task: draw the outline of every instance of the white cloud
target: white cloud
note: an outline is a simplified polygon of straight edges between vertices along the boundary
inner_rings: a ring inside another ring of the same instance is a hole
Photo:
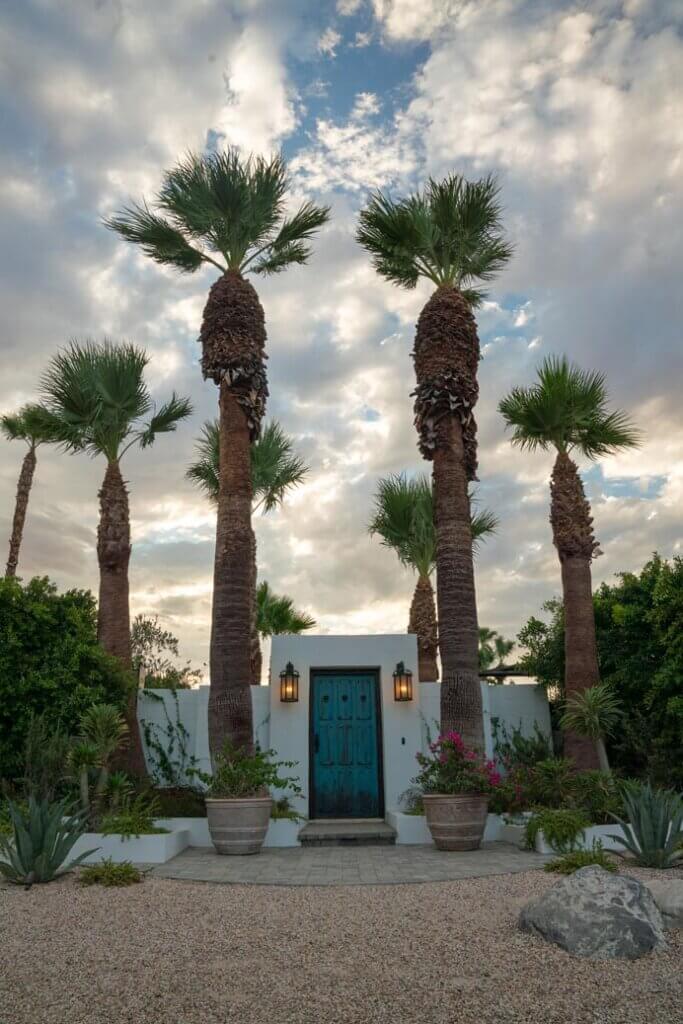
[[[339,15],[344,16],[350,16],[358,12],[358,11],[362,6],[365,0],[337,0],[336,10]]]
[[[324,55],[334,58],[336,55],[336,50],[342,38],[341,34],[332,27],[328,27],[319,38],[317,46],[319,52]]]

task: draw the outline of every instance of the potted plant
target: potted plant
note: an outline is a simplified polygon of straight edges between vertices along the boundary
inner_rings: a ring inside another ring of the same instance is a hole
[[[216,758],[212,775],[196,772],[201,781],[207,786],[206,803],[208,826],[213,844],[220,855],[243,855],[259,853],[267,832],[273,802],[269,790],[274,789],[287,789],[296,794],[301,792],[297,778],[280,776],[280,769],[293,767],[295,762],[273,762],[274,751],[250,751],[236,748],[228,743]]]
[[[430,754],[417,753],[420,771],[414,781],[422,790],[424,808],[428,826],[437,849],[448,851],[463,851],[476,849],[480,846],[486,824],[489,794],[500,784],[501,778],[495,767],[495,763],[466,748],[461,736],[455,732],[449,732],[430,744]]]

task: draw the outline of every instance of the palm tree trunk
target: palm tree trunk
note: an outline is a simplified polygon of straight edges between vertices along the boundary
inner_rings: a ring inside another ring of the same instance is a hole
[[[611,771],[608,757],[605,744],[603,739],[599,738],[596,742],[597,753],[600,769],[604,772],[608,773]]]
[[[5,577],[14,577],[16,573],[25,520],[31,487],[37,460],[34,445],[31,445],[24,457],[18,483],[15,502],[15,508]]]
[[[437,659],[438,639],[436,611],[434,593],[431,582],[428,576],[419,576],[411,603],[408,628],[408,633],[417,635],[419,682],[437,682],[439,678]]]
[[[131,670],[131,685],[124,715],[128,728],[128,744],[118,759],[122,768],[133,776],[146,777],[146,766],[137,715],[137,688],[133,677],[130,632],[129,583],[128,573],[131,549],[128,493],[117,461],[108,464],[100,494],[100,518],[98,529],[97,549],[100,577],[98,613],[98,641],[107,652],[118,659],[126,669]]]
[[[257,576],[256,539],[252,528],[252,548],[253,552],[252,565],[252,588],[250,653],[251,665],[251,679],[252,685],[260,685],[262,670],[262,658],[259,635],[257,625],[257,613],[256,600]]]
[[[478,628],[470,520],[470,511],[461,426],[457,419],[451,418],[450,429],[452,439],[449,447],[439,447],[434,454],[433,478],[435,523],[437,539],[437,588],[439,644],[442,666],[441,709],[441,732],[453,730],[460,732],[467,747],[484,750],[482,701],[478,665]]]
[[[479,343],[474,319],[469,305],[456,287],[439,287],[427,302],[419,317],[413,354],[417,383],[415,394],[415,419],[422,456],[433,461],[434,514],[437,542],[437,577],[438,631],[442,673],[441,702],[441,730],[458,730],[468,746],[484,749],[481,691],[478,672],[478,632],[468,483],[476,478],[477,460],[476,427],[473,411],[478,395],[477,372],[479,357]]]
[[[220,387],[219,447],[220,453],[218,503],[210,661],[210,691],[208,715],[210,753],[213,759],[228,741],[238,747],[253,748],[253,732],[251,694],[251,635],[255,609],[255,540],[251,525],[252,486],[250,444],[258,437],[268,394],[264,360],[266,335],[263,310],[254,287],[236,271],[227,271],[213,283],[205,306],[199,339],[202,345],[202,372]]]
[[[590,509],[576,465],[565,452],[558,452],[551,480],[551,520],[554,541],[561,564],[565,625],[565,698],[569,698],[600,682],[597,649],[591,575],[591,561],[599,549],[594,537]],[[573,760],[577,769],[598,768],[599,763],[595,742],[568,730],[564,738],[564,754]]]
[[[222,380],[220,387],[220,473],[215,560],[210,663],[210,693],[208,715],[210,752],[213,759],[229,741],[236,746],[251,749],[253,745],[251,690],[251,637],[253,597],[254,538],[251,523],[252,487],[250,453],[251,438],[248,417],[228,381]]]

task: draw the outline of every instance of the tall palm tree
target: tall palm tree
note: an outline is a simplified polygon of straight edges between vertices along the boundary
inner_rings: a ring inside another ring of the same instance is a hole
[[[220,472],[216,538],[210,660],[209,745],[213,756],[228,742],[248,749],[253,745],[250,639],[253,610],[254,537],[251,525],[252,487],[250,445],[259,435],[268,392],[265,369],[265,325],[262,305],[246,273],[271,274],[308,261],[312,236],[328,220],[329,210],[306,201],[291,217],[284,212],[289,182],[283,159],[242,158],[236,148],[201,156],[191,154],[166,173],[152,208],[146,203],[132,204],[105,222],[107,226],[159,263],[189,274],[210,265],[221,274],[211,287],[204,310],[200,334],[203,376],[219,386]]]
[[[500,403],[499,409],[512,433],[511,442],[523,450],[555,450],[556,456],[550,482],[551,502],[550,519],[554,543],[560,559],[565,617],[565,696],[570,701],[583,691],[599,684],[599,675],[592,594],[591,561],[600,551],[593,532],[593,521],[577,466],[570,454],[577,452],[594,462],[602,456],[638,446],[640,435],[623,411],[608,412],[608,397],[604,375],[582,370],[564,358],[547,358],[538,371],[538,381],[531,386],[514,388]],[[594,744],[571,729],[565,736],[565,752],[581,767],[597,767],[597,760]]]
[[[468,486],[477,476],[476,426],[473,412],[478,396],[477,370],[480,354],[476,325],[472,310],[485,294],[473,285],[493,278],[512,256],[512,248],[503,237],[499,190],[492,176],[471,183],[456,174],[439,181],[429,180],[424,191],[397,201],[381,193],[374,194],[360,216],[357,239],[371,255],[376,271],[395,284],[411,289],[424,277],[436,288],[418,317],[413,355],[416,376],[415,419],[422,455],[433,463],[434,508],[437,543],[437,595],[443,682],[441,690],[441,729],[459,729],[469,746],[484,747],[481,695],[478,672],[478,633]]]
[[[437,618],[431,577],[436,566],[436,539],[432,487],[426,475],[408,479],[404,473],[380,479],[375,497],[375,510],[368,531],[380,537],[383,545],[393,549],[402,564],[413,569],[418,577],[411,604],[407,632],[417,634],[419,681],[438,681],[439,675],[437,660],[438,644]],[[472,516],[471,524],[472,545],[497,529],[498,520],[491,511],[485,510]]]
[[[46,443],[48,439],[43,432],[33,406],[27,405],[14,414],[3,415],[0,419],[0,429],[7,440],[20,440],[25,442],[27,446],[18,480],[12,529],[10,538],[8,559],[5,573],[6,577],[15,576],[17,568],[30,492],[37,462],[36,451],[40,444]]]
[[[100,576],[98,612],[98,640],[106,651],[120,660],[126,668],[132,668],[128,575],[131,547],[128,491],[121,473],[121,460],[133,446],[149,447],[159,434],[174,431],[179,421],[191,415],[191,402],[174,394],[160,408],[155,407],[144,379],[148,358],[144,351],[130,344],[115,344],[108,340],[98,343],[89,340],[82,344],[74,342],[53,357],[41,379],[41,393],[44,405],[40,415],[42,425],[48,437],[68,450],[105,458],[106,469],[99,497],[100,514],[97,538],[97,552]],[[126,766],[132,774],[145,775],[145,764],[136,715],[136,691],[132,690],[126,716],[131,741],[125,753]]]
[[[252,513],[261,509],[263,514],[270,512],[281,504],[287,492],[302,483],[310,469],[295,452],[292,440],[284,432],[278,422],[273,420],[265,424],[261,435],[251,446],[251,470],[253,494]],[[205,423],[195,446],[197,457],[187,471],[186,476],[200,487],[212,503],[217,504],[219,493],[219,425],[217,421]],[[259,632],[257,621],[258,609],[256,584],[257,576],[256,545],[254,540],[254,553],[252,571],[254,605],[251,630],[251,677],[253,685],[261,682],[262,662]]]
[[[479,627],[479,666],[481,671],[493,668],[502,668],[506,659],[516,646],[514,641],[506,639],[496,631],[487,627]]]

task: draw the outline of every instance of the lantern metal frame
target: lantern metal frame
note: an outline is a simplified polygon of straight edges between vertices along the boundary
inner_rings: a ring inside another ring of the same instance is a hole
[[[397,663],[396,669],[393,674],[394,698],[395,702],[408,702],[413,700],[413,674],[411,670],[405,668],[404,662],[401,661]]]
[[[280,672],[280,701],[283,703],[294,703],[299,701],[299,684],[300,674],[294,667],[291,661],[286,664],[285,669]]]

